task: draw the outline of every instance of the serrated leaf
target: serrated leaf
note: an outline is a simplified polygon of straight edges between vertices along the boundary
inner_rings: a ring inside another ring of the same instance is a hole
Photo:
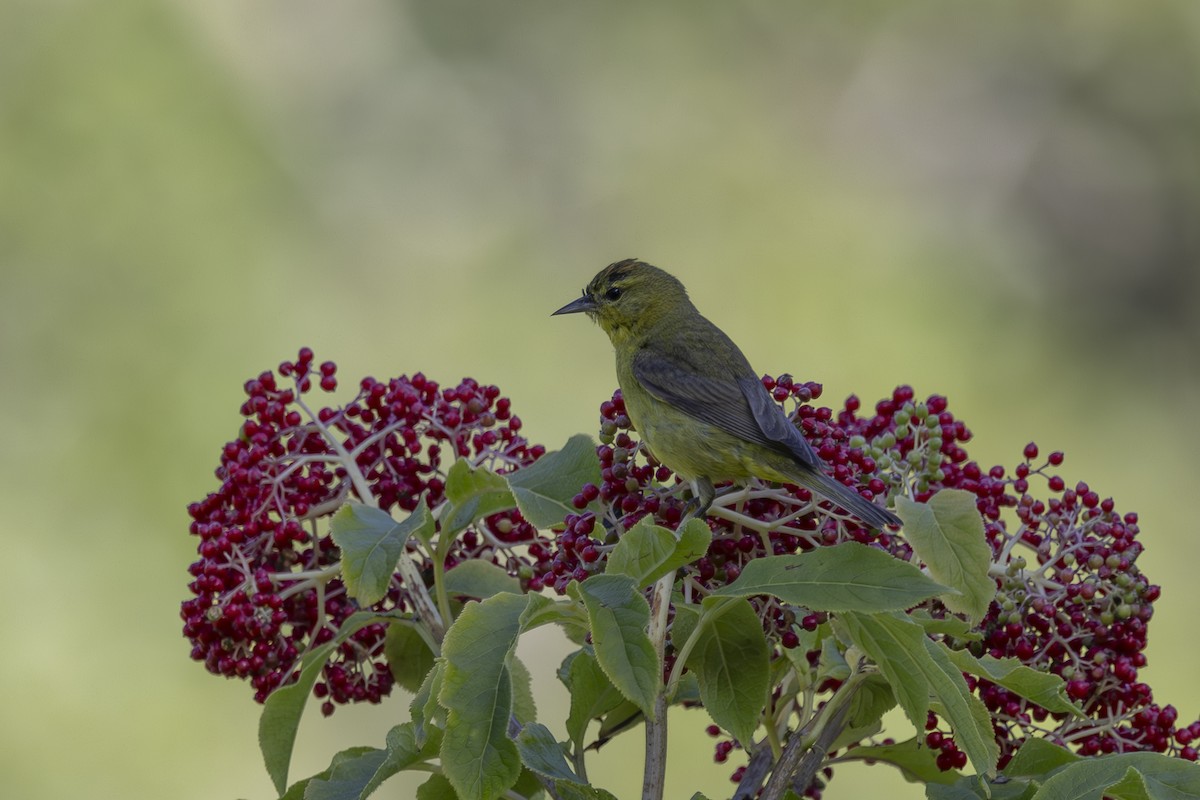
[[[277,689],[266,699],[259,723],[258,738],[265,766],[278,794],[284,794],[298,726],[305,706],[324,665],[334,650],[352,634],[366,625],[379,620],[380,616],[372,612],[360,611],[347,618],[333,639],[309,652],[301,661],[299,673],[295,682]]]
[[[494,800],[503,796],[520,775],[520,761],[515,746],[507,736],[507,715],[512,709],[512,688],[508,667],[501,665],[491,686],[482,687],[479,707],[471,709],[467,692],[450,700],[456,706],[448,709],[448,720],[442,743],[441,756],[444,771],[459,797],[468,800]]]
[[[973,494],[960,489],[942,489],[927,503],[917,503],[902,496],[897,497],[896,510],[903,522],[904,537],[910,542],[917,557],[923,562],[934,579],[959,593],[943,595],[941,600],[951,612],[966,614],[973,623],[982,620],[996,592],[996,582],[988,575],[993,553],[986,540],[983,523]]]
[[[336,754],[329,770],[325,776],[312,779],[304,795],[305,800],[357,800],[366,789],[367,785],[389,756],[386,750],[359,747]]]
[[[523,768],[521,775],[517,782],[511,790],[517,797],[526,798],[531,798],[535,800],[543,800],[547,797],[543,786],[537,775],[527,769]]]
[[[402,522],[398,522],[381,509],[355,502],[346,502],[336,511],[330,522],[330,535],[341,551],[341,568],[347,591],[363,606],[370,606],[380,601],[386,594],[400,557],[410,536],[423,527],[433,525],[428,511],[423,504]]]
[[[705,555],[712,538],[711,529],[701,520],[692,518],[677,532],[655,525],[651,516],[646,516],[622,535],[617,544],[609,554],[606,563],[606,573],[626,575],[634,579],[641,589],[652,584],[661,577]]]
[[[522,724],[534,721],[537,715],[536,703],[532,688],[532,678],[528,669],[514,653],[509,658],[510,676],[513,688],[513,716]]]
[[[864,727],[879,719],[898,703],[890,685],[882,675],[872,674],[865,677],[860,683],[851,701],[849,713],[846,719],[847,725],[851,727]]]
[[[977,641],[982,638],[978,630],[972,627],[970,623],[956,616],[949,616],[942,618],[934,618],[927,610],[920,608],[909,612],[908,616],[923,627],[927,634],[945,636],[961,642],[968,642]]]
[[[927,800],[1031,800],[1038,788],[1038,783],[1025,779],[1018,779],[1001,782],[988,781],[979,776],[961,776],[951,783],[945,784],[930,783],[926,787]],[[943,776],[958,776],[958,772],[945,772]]]
[[[553,623],[565,626],[569,626],[573,624],[586,625],[586,615],[581,606],[569,600],[556,601],[539,594],[527,594],[528,605],[521,618],[521,631],[528,631],[540,626]]]
[[[567,762],[563,748],[545,726],[535,723],[525,727],[515,739],[523,762],[529,770],[552,782],[557,796],[563,800],[616,800],[612,795],[601,789],[582,783]]]
[[[478,559],[469,559],[459,563],[445,573],[444,584],[448,594],[485,599],[501,592],[520,593],[520,581],[506,572],[503,568],[491,562]]]
[[[440,521],[443,536],[450,536],[464,529],[480,518],[514,508],[516,502],[505,478],[484,468],[474,468],[464,459],[459,459],[448,469],[444,494],[449,502]]]
[[[404,769],[436,756],[440,747],[441,731],[432,728],[433,735],[423,743],[418,743],[415,724],[410,721],[393,727],[387,735],[387,756],[360,794],[360,798],[366,798],[386,780]]]
[[[331,775],[345,763],[354,759],[360,755],[379,752],[374,748],[362,746],[349,748],[334,755],[329,767],[317,774],[293,783],[279,800],[307,800],[309,791],[311,787],[329,779]]]
[[[436,773],[418,787],[415,800],[459,800],[450,782],[444,775]]]
[[[907,781],[928,784],[952,784],[959,780],[958,773],[941,771],[936,764],[937,751],[924,746],[915,738],[900,743],[887,745],[864,745],[845,751],[836,761],[862,760],[867,761],[880,761],[898,767]]]
[[[700,619],[699,605],[683,603],[682,598],[677,598],[673,601],[675,614],[671,624],[669,633],[672,646],[678,651],[682,650],[686,642],[693,632]]]
[[[604,790],[588,785],[563,782],[556,785],[556,790],[562,800],[618,800],[615,796]]]
[[[1067,765],[1082,760],[1082,757],[1065,748],[1040,738],[1028,738],[1020,747],[1004,771],[1005,776],[1041,776]]]
[[[750,561],[736,580],[712,594],[732,596],[772,595],[786,602],[819,611],[853,611],[868,612],[902,610],[945,592],[946,588],[934,582],[913,565],[900,560],[881,550],[852,541],[834,546],[817,548],[801,555],[761,557]]]
[[[623,732],[644,721],[645,715],[635,704],[623,698],[621,703],[602,717],[597,735],[597,740],[588,748],[597,750],[608,741],[619,733]]]
[[[568,764],[562,747],[555,738],[550,730],[540,723],[532,723],[525,726],[515,739],[523,764],[535,773],[553,781],[563,780],[576,783],[581,783],[580,779],[572,770]]]
[[[818,684],[826,679],[845,681],[853,671],[839,647],[835,637],[827,637],[821,641],[821,654],[818,663],[817,680]],[[807,666],[807,651],[796,653],[798,660],[802,658]],[[793,648],[794,651],[800,648]]]
[[[751,743],[766,701],[769,684],[769,650],[760,620],[748,601],[741,598],[722,598],[710,597],[705,599],[695,638],[696,642],[686,662],[689,669],[696,674],[703,704],[714,721],[741,742]]]
[[[424,639],[413,626],[402,622],[393,622],[388,627],[385,637],[384,651],[391,673],[398,684],[407,691],[416,692],[432,668],[435,660],[435,656]]]
[[[570,709],[566,724],[566,732],[577,749],[582,751],[587,728],[591,720],[599,718],[618,706],[625,699],[608,678],[591,652],[580,649],[567,658],[559,672],[560,679],[568,689],[570,700]]]
[[[523,517],[535,527],[545,529],[562,522],[568,513],[578,513],[570,502],[584,484],[591,483],[597,485],[601,483],[600,466],[595,444],[589,436],[578,434],[571,437],[561,450],[545,454],[531,465],[503,476]]]
[[[445,728],[445,710],[437,702],[437,696],[440,691],[444,672],[444,662],[438,660],[429,672],[411,701],[409,707],[418,746],[424,747],[434,731],[439,732]]]
[[[529,603],[525,596],[503,593],[478,603],[467,604],[445,636],[442,655],[445,667],[437,702],[447,710],[447,722],[440,752],[443,770],[461,800],[494,800],[502,796],[520,776],[520,761],[515,745],[506,733],[513,708],[513,687],[508,662],[520,632],[520,618]]]
[[[932,695],[939,704],[942,714],[954,731],[957,743],[980,773],[991,773],[999,754],[986,708],[968,689],[961,673],[942,649],[929,640],[920,626],[898,613],[863,614],[851,612],[839,616],[840,624],[845,627],[854,643],[874,661],[890,684],[900,705],[917,731],[923,730]]]
[[[998,685],[1052,712],[1081,716],[1081,710],[1068,700],[1065,694],[1065,684],[1061,677],[1050,673],[1029,668],[1014,658],[997,659],[991,656],[975,657],[965,650],[953,650],[943,645],[942,646],[960,671],[975,675]]]
[[[1099,800],[1106,795],[1122,800],[1136,800],[1143,797],[1152,800],[1180,800],[1200,798],[1200,764],[1155,753],[1140,752],[1112,755],[1086,759],[1060,768],[1044,781],[1035,796],[1035,800]]]
[[[576,585],[588,613],[597,660],[609,678],[622,694],[653,719],[654,698],[661,685],[661,669],[656,652],[647,634],[650,614],[650,607],[632,579],[626,576],[599,574]]]

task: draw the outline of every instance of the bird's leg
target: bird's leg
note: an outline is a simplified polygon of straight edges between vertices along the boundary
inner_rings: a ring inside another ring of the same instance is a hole
[[[684,511],[684,520],[691,518],[704,518],[716,496],[715,488],[711,480],[707,478],[701,477],[692,480],[693,497],[686,505]]]
[[[727,487],[716,494],[717,498],[723,499],[721,505],[725,507],[735,506],[739,512],[743,504],[749,498],[752,488],[750,482],[743,485],[735,485]]]

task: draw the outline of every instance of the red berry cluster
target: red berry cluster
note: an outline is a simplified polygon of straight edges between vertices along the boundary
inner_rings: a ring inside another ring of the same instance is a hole
[[[386,510],[413,511],[421,502],[433,508],[444,499],[446,459],[464,458],[502,473],[533,463],[545,450],[519,436],[521,423],[497,388],[468,379],[446,389],[419,373],[384,382],[363,378],[356,396],[344,406],[310,409],[303,398],[316,382],[327,392],[338,387],[334,362],[315,365],[312,350],[303,347],[295,360],[246,382],[240,434],[224,446],[216,473],[220,488],[188,507],[191,533],[199,537],[198,558],[189,568],[191,598],[182,603],[183,632],[192,644],[192,655],[214,673],[249,680],[259,702],[293,677],[298,658],[309,649],[332,639],[342,622],[358,609],[339,578],[339,551],[328,535],[328,518],[353,494]],[[381,700],[394,683],[382,651],[386,625],[372,624],[358,631],[337,648],[314,690],[328,715],[337,703]],[[484,545],[486,537],[510,544],[534,542],[538,533],[515,511],[486,518],[480,530],[468,530],[457,541],[448,565],[469,557],[501,558],[496,549]],[[404,609],[408,601],[398,575],[376,610]],[[515,573],[517,564],[501,563]]]
[[[1135,562],[1141,551],[1136,514],[1118,514],[1114,503],[1081,481],[1072,487],[1053,470],[1064,462],[1058,451],[1039,461],[1037,445],[1029,444],[1012,472],[998,465],[986,470],[968,456],[971,430],[949,411],[946,398],[937,394],[918,401],[911,387],[901,386],[863,415],[860,399],[852,395],[838,412],[810,404],[821,395],[821,385],[784,377],[763,376],[764,387],[785,407],[834,477],[869,498],[903,493],[923,502],[945,487],[973,492],[995,560],[999,591],[971,647],[974,654],[1017,658],[1031,667],[1063,676],[1068,695],[1086,710],[1084,720],[1055,716],[992,683],[967,676],[969,684],[993,714],[1003,767],[1027,737],[1041,736],[1076,747],[1083,754],[1153,750],[1196,760],[1200,721],[1180,726],[1175,708],[1154,704],[1148,685],[1138,681],[1138,671],[1145,663],[1146,628],[1160,590],[1142,575]],[[603,560],[622,532],[646,514],[670,529],[679,525],[686,495],[671,472],[638,446],[619,391],[600,407],[602,484],[584,486],[574,500],[581,513],[568,516],[553,553],[540,565],[543,584],[563,592],[568,582],[603,570]],[[872,544],[910,561],[914,554],[900,533],[872,530],[832,514],[829,504],[800,487],[754,487],[719,498],[707,520],[714,534],[708,554],[679,572],[685,589],[701,594],[737,578],[747,561],[764,555],[794,553],[851,540]],[[764,628],[780,648],[796,648],[826,617],[764,598],[757,603]],[[964,767],[966,756],[932,715],[925,744],[938,751],[937,764],[946,770]],[[1035,478],[1042,481],[1049,496],[1037,497],[1030,490]],[[718,744],[718,760],[729,758],[732,743]],[[949,613],[935,600],[928,607],[936,616]],[[818,649],[806,654],[814,666],[821,655]]]
[[[973,686],[993,715],[1004,766],[1026,737],[1045,733],[1085,755],[1149,750],[1196,760],[1198,751],[1189,745],[1200,733],[1200,721],[1180,728],[1175,708],[1154,703],[1150,687],[1138,679],[1140,668],[1145,666],[1148,623],[1161,590],[1144,576],[1135,563],[1143,548],[1136,513],[1119,514],[1112,498],[1103,498],[1082,480],[1071,487],[1054,470],[1064,462],[1063,453],[1054,451],[1041,461],[1037,444],[1029,443],[1012,473],[997,465],[985,472],[972,461],[946,473],[944,483],[974,492],[997,565],[1003,568],[996,599],[979,629],[982,639],[970,646],[976,654],[1016,658],[1031,667],[1064,677],[1067,695],[1084,709],[1087,719],[1059,718],[984,679]],[[1032,494],[1030,484],[1036,479],[1044,483],[1046,500]],[[1010,508],[1015,520],[999,513]]]

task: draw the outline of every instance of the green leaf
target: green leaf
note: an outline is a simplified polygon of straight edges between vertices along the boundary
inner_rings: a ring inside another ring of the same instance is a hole
[[[770,681],[769,650],[760,620],[748,601],[741,598],[705,598],[694,645],[686,664],[696,675],[703,703],[713,720],[742,743],[751,743],[765,704]]]
[[[510,655],[508,664],[513,688],[513,716],[522,724],[534,721],[537,715],[535,699],[532,690],[532,677],[527,668],[514,653]]]
[[[410,536],[419,529],[432,524],[427,509],[422,505],[402,522],[398,522],[381,509],[355,502],[343,503],[330,521],[330,535],[342,552],[341,567],[347,591],[363,606],[370,606],[380,601],[386,594],[400,557]]]
[[[538,528],[545,529],[562,522],[568,513],[578,513],[571,503],[572,499],[584,484],[591,483],[597,485],[601,483],[600,467],[595,444],[589,436],[578,434],[569,439],[561,450],[545,454],[533,464],[504,476],[518,507],[525,519]]]
[[[522,730],[516,740],[523,762],[529,770],[553,782],[557,796],[565,800],[616,800],[612,795],[603,790],[584,784],[569,766],[563,748],[545,726],[533,722]]]
[[[502,593],[481,602],[467,604],[447,633],[443,645],[444,674],[438,701],[447,711],[447,724],[440,751],[443,769],[461,800],[494,800],[506,792],[520,776],[520,762],[515,745],[506,733],[513,708],[513,688],[508,662],[520,632],[520,617],[529,604],[525,596]]]
[[[935,784],[931,783],[926,786],[926,793],[928,800],[1032,800],[1038,788],[1038,783],[1025,779],[1017,779],[1004,782],[990,782],[978,776],[960,776],[951,783]],[[947,772],[942,775],[954,777],[960,774],[955,772]]]
[[[439,732],[445,728],[446,712],[437,702],[437,697],[441,689],[445,665],[440,659],[429,672],[414,696],[409,706],[417,743],[423,747],[435,732]]]
[[[695,626],[699,623],[700,613],[698,605],[684,602],[682,596],[677,596],[672,600],[675,612],[670,628],[670,640],[674,648],[678,651],[682,650],[685,644],[695,630]]]
[[[883,551],[854,542],[849,542],[834,546],[817,548],[801,555],[763,557],[750,561],[736,580],[712,594],[744,597],[768,593],[786,602],[820,611],[858,611],[865,612],[903,610],[947,590],[923,574],[918,568]]]
[[[896,510],[904,523],[904,536],[911,544],[917,557],[925,564],[934,579],[959,593],[942,595],[942,601],[951,612],[966,614],[973,623],[982,620],[996,592],[995,580],[987,574],[991,565],[992,551],[986,540],[983,523],[973,493],[957,489],[942,489],[928,503],[920,504],[901,496],[897,498]]]
[[[546,624],[554,623],[568,627],[574,625],[586,626],[586,615],[578,604],[571,600],[564,600],[556,601],[539,594],[527,594],[528,605],[521,618],[521,628],[523,632],[528,631]]]
[[[570,700],[570,709],[566,724],[566,731],[577,750],[582,751],[587,728],[591,720],[599,718],[618,706],[623,700],[623,695],[615,687],[601,668],[593,653],[586,650],[579,650],[567,657],[559,671],[559,678],[568,689]]]
[[[521,775],[514,787],[510,791],[520,798],[536,798],[536,800],[543,800],[546,796],[543,785],[536,774],[523,767]]]
[[[303,800],[364,800],[392,776],[414,764],[418,764],[436,755],[440,734],[423,748],[416,744],[415,725],[411,722],[405,722],[389,730],[387,750],[376,750],[372,747],[355,747],[337,754],[329,769],[311,778]]]
[[[265,766],[278,794],[283,795],[287,786],[287,777],[299,722],[313,687],[332,652],[352,634],[366,625],[379,620],[381,615],[361,610],[346,619],[334,639],[312,650],[301,660],[299,674],[295,682],[277,689],[267,698],[259,723],[259,743]]]
[[[882,675],[872,674],[865,677],[859,684],[857,690],[851,699],[850,708],[846,721],[849,728],[864,728],[881,719],[884,714],[895,706],[897,702],[891,686]],[[831,750],[839,748],[831,747]]]
[[[691,518],[677,533],[653,524],[653,517],[646,516],[624,533],[609,555],[606,564],[606,573],[626,575],[634,579],[640,588],[648,587],[661,577],[701,557],[706,553],[712,538],[711,530],[702,520]]]
[[[432,729],[434,735],[423,743],[418,743],[415,724],[410,721],[393,727],[387,735],[387,757],[364,788],[359,797],[365,798],[390,777],[411,766],[436,756],[440,748],[441,731]]]
[[[959,670],[988,680],[1052,712],[1081,716],[1081,710],[1068,700],[1065,694],[1065,684],[1061,677],[1050,673],[1029,668],[1014,658],[997,659],[991,656],[977,658],[964,650],[953,650],[942,644],[950,658]]]
[[[443,774],[434,774],[417,789],[416,800],[460,800],[448,779]]]
[[[310,790],[324,781],[328,781],[333,774],[345,764],[352,761],[362,755],[382,752],[370,747],[360,746],[350,748],[334,755],[329,767],[317,774],[293,783],[279,800],[307,800]]]
[[[645,716],[635,703],[623,699],[619,705],[609,712],[601,719],[596,741],[590,747],[597,750],[608,741],[620,733],[631,729],[636,725],[644,721]]]
[[[572,583],[585,605],[590,622],[596,656],[601,667],[622,694],[653,719],[654,698],[662,681],[658,657],[647,634],[650,612],[649,606],[632,579],[626,576],[601,574],[590,577],[582,583]]]
[[[504,569],[493,563],[479,559],[470,559],[461,562],[445,573],[444,583],[448,594],[484,599],[501,592],[520,593],[520,581],[507,573]]]
[[[925,608],[911,610],[908,616],[923,627],[927,634],[944,636],[962,642],[978,641],[982,638],[977,629],[973,628],[971,624],[956,616],[948,616],[941,618],[934,618]]]
[[[874,661],[891,685],[898,701],[917,731],[924,729],[931,696],[937,700],[942,714],[954,731],[957,743],[980,773],[991,773],[1000,753],[993,737],[990,718],[982,702],[969,691],[961,673],[943,649],[928,639],[921,627],[900,613],[863,614],[850,612],[839,615],[838,619],[854,643]]]
[[[999,746],[996,741],[990,714],[983,702],[969,690],[961,672],[948,657],[943,646],[925,638],[924,643],[926,650],[932,661],[943,673],[940,679],[931,680],[931,690],[936,700],[936,708],[940,716],[950,724],[959,748],[966,754],[978,774],[993,776],[999,755]]]
[[[405,690],[411,692],[417,691],[433,666],[435,657],[429,646],[413,625],[402,622],[393,622],[387,629],[384,648],[390,670],[397,683]]]
[[[846,680],[851,674],[852,670],[843,653],[839,648],[836,637],[827,637],[821,641],[821,654],[818,662],[817,679],[818,684],[829,678],[840,681]],[[804,664],[807,665],[807,651],[795,653],[798,659],[804,659]],[[792,650],[800,650],[799,646]]]
[[[476,520],[515,507],[516,502],[505,478],[484,468],[474,468],[464,459],[458,459],[447,472],[445,492],[448,503],[440,521],[443,534],[451,536],[466,528]]]
[[[829,746],[829,751],[836,751],[879,733],[883,727],[881,719],[884,714],[897,704],[890,686],[885,678],[878,674],[869,674],[862,679],[851,698],[849,711],[842,731]]]
[[[563,782],[555,786],[561,800],[618,800],[615,796],[604,790],[588,785]]]
[[[924,746],[915,738],[900,743],[887,745],[863,745],[846,751],[834,760],[839,762],[855,760],[878,761],[890,764],[900,769],[906,780],[912,782],[930,784],[934,783],[952,784],[960,778],[957,772],[944,772],[937,767],[936,762],[937,751]]]
[[[556,782],[562,780],[577,783],[583,783],[580,779],[569,767],[562,747],[557,741],[550,730],[540,723],[532,723],[525,726],[517,737],[516,742],[523,764],[537,774]]]
[[[1061,768],[1046,779],[1034,797],[1038,800],[1099,800],[1106,795],[1123,800],[1146,798],[1150,800],[1180,800],[1200,797],[1200,765],[1156,753],[1141,752],[1114,755],[1085,759]]]
[[[358,800],[377,771],[389,756],[386,750],[359,747],[351,749],[335,755],[327,776],[312,778],[304,796],[305,800]]]
[[[1004,771],[1005,776],[1041,776],[1066,765],[1082,760],[1082,757],[1065,748],[1040,738],[1029,738],[1020,747]]]

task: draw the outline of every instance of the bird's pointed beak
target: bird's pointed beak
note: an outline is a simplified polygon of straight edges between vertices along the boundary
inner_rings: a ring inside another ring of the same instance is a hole
[[[585,312],[591,312],[595,311],[597,307],[595,302],[591,296],[586,294],[564,306],[552,313],[552,316],[557,315]]]

